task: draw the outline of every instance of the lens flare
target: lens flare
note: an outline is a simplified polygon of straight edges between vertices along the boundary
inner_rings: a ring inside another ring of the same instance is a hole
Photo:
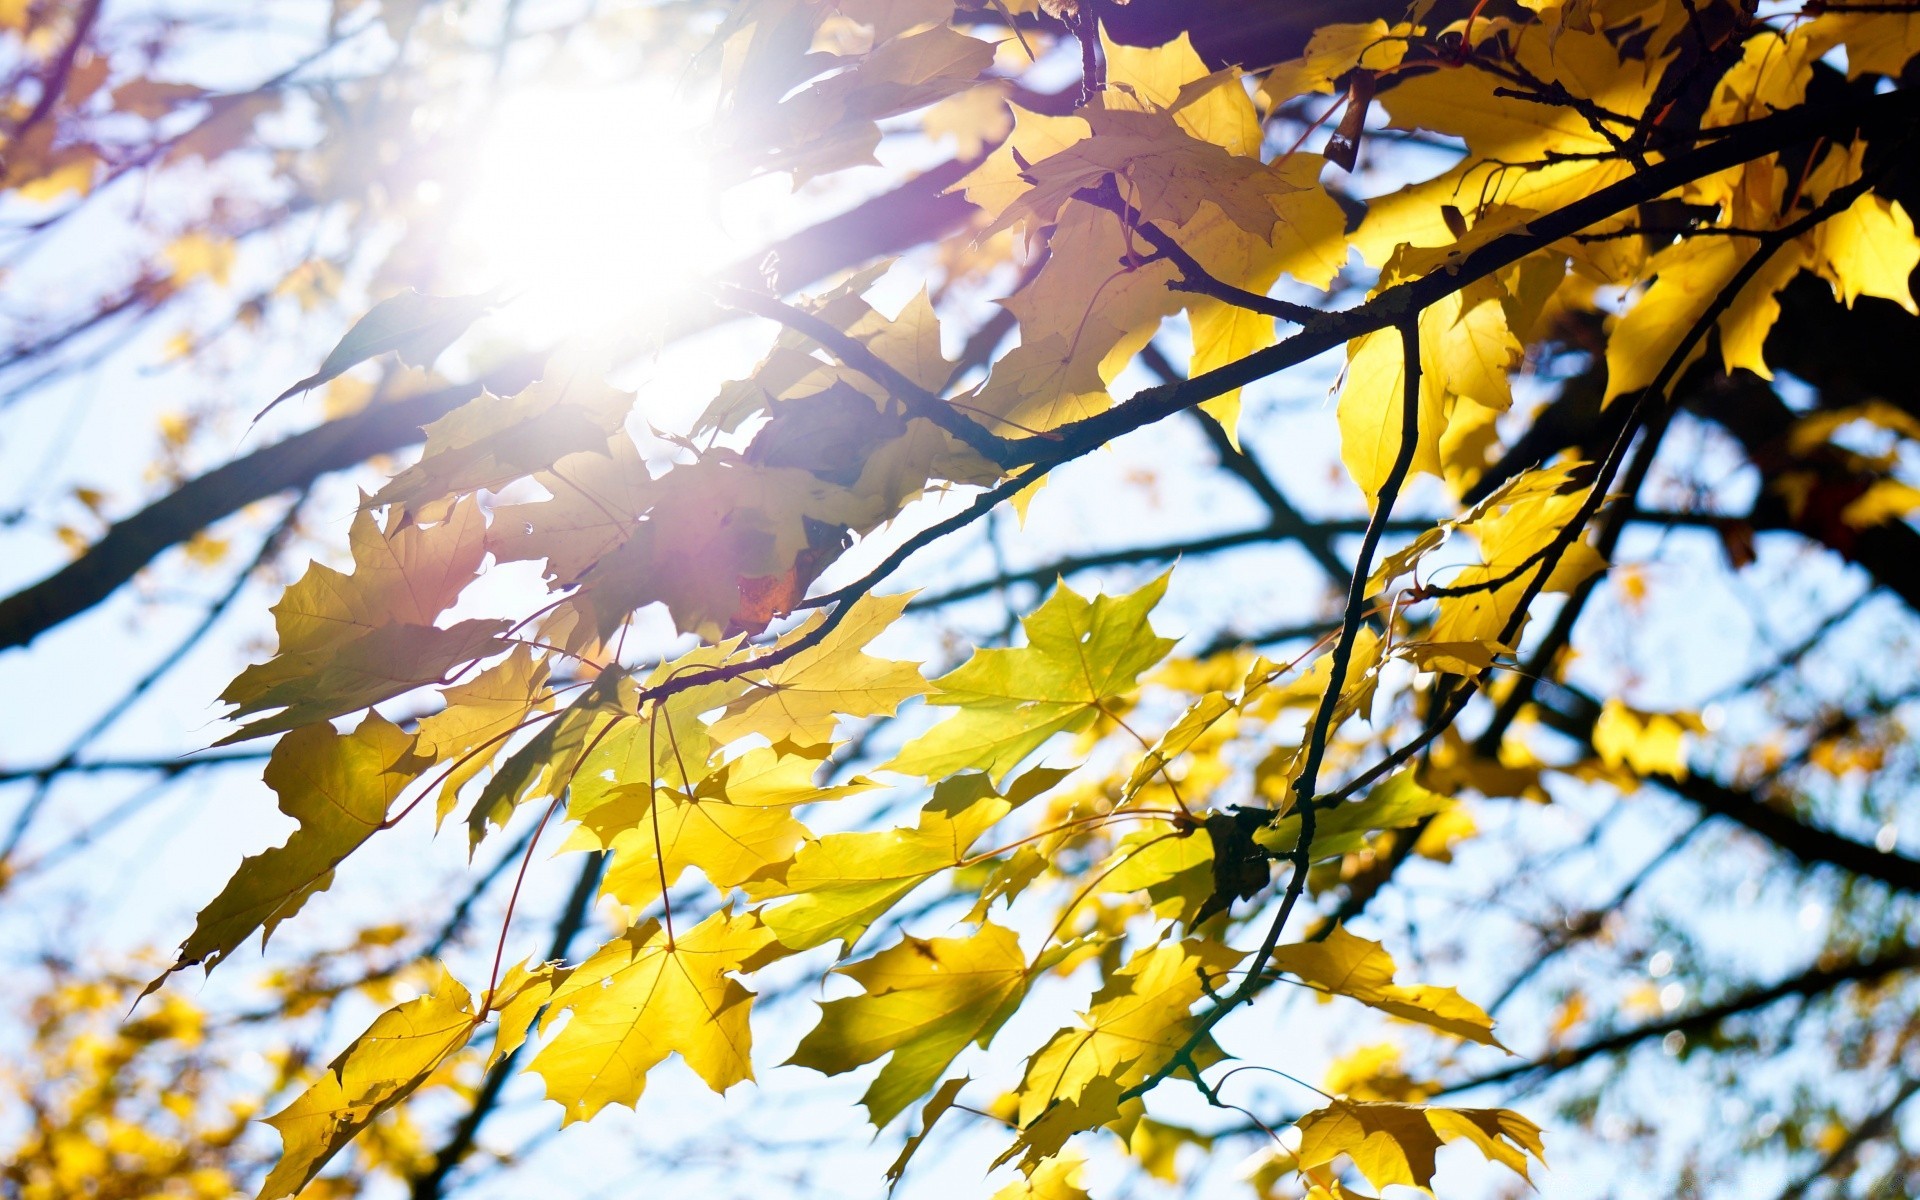
[[[549,86],[504,97],[476,149],[472,177],[452,228],[454,252],[472,256],[477,272],[518,293],[518,307],[548,336],[594,334],[667,310],[727,261],[729,244],[718,223],[719,202],[702,148],[685,113],[651,89],[636,87],[571,90]]]

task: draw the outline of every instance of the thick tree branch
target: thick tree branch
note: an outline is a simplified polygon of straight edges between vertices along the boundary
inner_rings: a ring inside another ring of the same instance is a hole
[[[355,466],[372,457],[419,441],[421,427],[486,389],[516,389],[534,376],[535,366],[524,360],[473,383],[446,388],[370,408],[264,448],[202,475],[114,526],[81,556],[46,578],[0,601],[0,649],[26,645],[45,631],[107,599],[160,553],[191,538],[194,534],[250,504],[288,490],[307,487],[323,475]]]

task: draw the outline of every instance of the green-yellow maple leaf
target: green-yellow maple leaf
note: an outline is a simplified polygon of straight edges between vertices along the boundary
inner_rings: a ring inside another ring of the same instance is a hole
[[[1417,783],[1412,769],[1403,770],[1370,791],[1366,797],[1321,808],[1317,813],[1311,859],[1316,862],[1363,850],[1372,832],[1406,827],[1452,807],[1456,802]],[[1300,815],[1291,813],[1254,834],[1254,841],[1275,854],[1290,855],[1296,849],[1300,832]]]
[[[1016,783],[1003,798],[982,774],[963,774],[944,780],[923,810],[917,828],[829,834],[802,847],[781,876],[746,881],[746,892],[757,901],[792,895],[793,900],[761,910],[762,919],[782,944],[792,950],[806,949],[839,938],[850,946],[872,922],[928,879],[963,862],[977,839],[1015,807],[1015,797],[1027,798]]]
[[[755,732],[777,743],[821,744],[831,741],[837,716],[860,717],[892,715],[899,703],[925,693],[928,686],[913,663],[879,659],[864,653],[864,647],[898,620],[913,593],[890,596],[869,596],[857,601],[852,612],[817,644],[757,676],[753,686],[726,708],[725,714],[712,727],[712,735],[724,743]],[[824,618],[818,616],[788,637],[804,636]]]
[[[971,1041],[984,1047],[1024,997],[1030,973],[1015,933],[987,922],[971,938],[908,938],[868,959],[836,969],[862,985],[867,994],[823,1003],[820,1022],[801,1042],[790,1062],[836,1075],[888,1054],[892,1056],[862,1098],[877,1129],[886,1126],[911,1102],[924,1094]]]
[[[1056,734],[1085,729],[1112,703],[1133,692],[1139,675],[1166,655],[1175,642],[1155,635],[1147,615],[1165,592],[1169,576],[1164,574],[1136,591],[1121,597],[1098,596],[1089,601],[1062,584],[1041,608],[1022,619],[1029,641],[1025,648],[977,650],[965,664],[936,681],[929,703],[959,708],[956,714],[906,745],[889,768],[936,779],[969,769],[981,769],[999,779]]]
[[[1214,941],[1198,938],[1147,947],[1107,979],[1083,1017],[1083,1027],[1059,1030],[1030,1060],[1020,1095],[1019,1119],[1025,1128],[1058,1100],[1078,1100],[1095,1079],[1104,1077],[1124,1088],[1160,1068],[1186,1041],[1196,1027],[1189,1009],[1245,955]],[[1218,1051],[1202,1045],[1198,1060],[1217,1061]]]

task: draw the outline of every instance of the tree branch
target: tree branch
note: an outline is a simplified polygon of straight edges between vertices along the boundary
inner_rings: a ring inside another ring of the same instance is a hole
[[[1805,865],[1830,865],[1905,892],[1920,893],[1920,860],[1871,846],[1808,823],[1746,791],[1736,789],[1705,775],[1692,772],[1683,777],[1660,773],[1643,775],[1642,780],[1689,801],[1703,812],[1735,822]],[[1544,681],[1535,690],[1535,709],[1545,725],[1589,748],[1600,705],[1593,698],[1564,683]]]
[[[208,472],[115,525],[101,541],[56,573],[0,601],[0,650],[27,645],[40,634],[99,604],[162,552],[249,503],[307,485],[319,477],[419,442],[420,428],[486,388],[515,390],[539,369],[532,359],[521,359],[473,382],[405,399],[322,425]],[[732,269],[727,276],[744,281],[758,278],[761,262],[771,262],[788,285],[797,288],[839,270],[935,237],[963,221],[973,210],[962,198],[944,194],[974,163],[959,159],[929,171],[876,198],[782,240]]]
[[[870,378],[903,404],[909,416],[926,419],[993,463],[1006,467],[1020,461],[1018,449],[1010,442],[997,436],[875,354],[870,348],[813,314],[789,304],[772,295],[725,284],[717,292],[723,304],[766,318],[805,336],[831,352],[846,365]]]
[[[1580,1045],[1556,1050],[1528,1061],[1446,1085],[1432,1094],[1439,1097],[1532,1077],[1547,1078],[1601,1056],[1620,1052],[1676,1032],[1690,1038],[1710,1033],[1728,1019],[1765,1008],[1786,998],[1820,996],[1850,983],[1874,981],[1920,966],[1920,948],[1907,948],[1830,967],[1817,967],[1772,985],[1740,992],[1714,1005],[1598,1038]]]

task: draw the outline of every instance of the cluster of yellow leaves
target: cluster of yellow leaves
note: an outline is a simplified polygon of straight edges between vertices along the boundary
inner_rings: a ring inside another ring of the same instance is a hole
[[[575,419],[590,447],[559,455],[532,475],[552,498],[499,509],[487,545],[499,561],[544,560],[551,587],[569,592],[546,625],[568,649],[587,650],[647,603],[664,603],[680,627],[714,639],[724,632],[756,632],[797,605],[814,578],[840,555],[853,537],[871,532],[932,485],[993,482],[1000,472],[929,421],[905,418],[884,388],[848,367],[818,360],[806,338],[788,331],[750,377],[726,386],[694,428],[694,436],[733,433],[754,417],[766,416],[746,450],[685,444],[695,456],[656,478],[625,431],[596,435]],[[878,272],[868,272],[809,302],[807,312],[833,325],[924,389],[944,388],[951,366],[941,353],[939,324],[924,294],[889,319],[859,296]],[[547,420],[527,400],[495,401],[499,415],[448,416],[448,440],[430,448],[398,497],[468,489],[542,456],[531,453],[505,462],[486,449],[485,475],[468,462],[480,446],[515,447],[522,423]],[[588,410],[617,425],[614,404]]]
[[[957,187],[980,211],[978,256],[1022,255],[1023,283],[1005,301],[1021,340],[961,396],[930,291],[887,316],[865,298],[887,263],[797,305],[799,318],[653,462],[626,428],[632,401],[589,370],[558,372],[512,396],[483,395],[429,426],[424,453],[365,503],[350,532],[352,572],[314,565],[275,608],[279,652],[227,688],[242,738],[282,733],[266,776],[297,828],[284,846],[251,859],[203,914],[175,964],[215,963],[297,911],[354,849],[431,793],[441,819],[463,803],[475,842],[538,799],[573,822],[566,849],[612,852],[604,886],[627,926],[574,967],[517,968],[478,999],[450,976],[383,1015],[275,1122],[287,1151],[266,1192],[294,1192],[349,1141],[434,1076],[497,1014],[496,1056],[537,1036],[533,1066],[570,1122],[640,1098],[652,1068],[676,1053],[716,1092],[752,1077],[749,979],[770,962],[839,941],[845,958],[877,927],[889,944],[840,968],[863,992],[828,1002],[791,1061],[832,1074],[881,1063],[863,1099],[877,1127],[932,1094],[895,1174],[969,1081],[951,1068],[1001,1029],[1043,973],[1099,972],[1086,1012],[1035,1049],[1008,1101],[1021,1177],[1002,1196],[1084,1197],[1074,1135],[1106,1127],[1158,1173],[1201,1134],[1154,1122],[1137,1091],[1179,1065],[1197,1076],[1225,1057],[1211,1015],[1247,955],[1229,944],[1236,902],[1268,893],[1276,865],[1366,856],[1384,833],[1422,826],[1421,851],[1440,856],[1473,825],[1449,794],[1538,795],[1538,762],[1478,762],[1450,730],[1427,761],[1352,798],[1316,803],[1311,846],[1295,789],[1320,750],[1299,732],[1322,714],[1336,737],[1369,719],[1389,664],[1477,677],[1515,649],[1525,598],[1575,586],[1604,565],[1568,528],[1597,502],[1579,466],[1544,465],[1387,557],[1367,585],[1384,619],[1344,640],[1342,677],[1324,652],[1287,668],[1250,655],[1176,661],[1149,619],[1168,582],[1089,600],[1062,586],[1023,619],[1024,645],[981,651],[937,680],[867,649],[903,618],[909,597],[861,595],[752,646],[842,554],[930,490],[1001,483],[1009,471],[951,433],[954,417],[1033,446],[1110,407],[1120,374],[1167,320],[1185,311],[1196,375],[1243,359],[1276,341],[1274,317],[1229,297],[1332,285],[1355,249],[1386,288],[1459,270],[1463,255],[1658,160],[1660,144],[1635,142],[1679,59],[1688,6],[1630,1],[1538,5],[1441,29],[1378,22],[1322,28],[1299,58],[1264,73],[1209,69],[1185,37],[1155,49],[1099,42],[1107,86],[1065,116],[1010,105],[994,42],[949,0],[757,0],[732,7],[710,53],[725,99],[716,129],[738,172],[811,176],[870,161],[885,127],[921,109],[926,132],[987,153]],[[1774,236],[1862,178],[1864,146],[1834,144],[1796,178],[1771,156],[1691,183],[1672,196],[1710,214],[1660,241],[1625,212],[1457,288],[1416,315],[1417,364],[1391,328],[1352,339],[1337,411],[1344,465],[1376,502],[1398,457],[1459,490],[1479,476],[1530,352],[1575,324],[1604,330],[1608,400],[1636,404],[1716,339],[1724,365],[1758,371],[1784,284],[1810,270],[1845,303],[1872,296],[1915,307],[1905,279],[1920,257],[1909,214],[1869,189],[1779,247]],[[1328,1196],[1343,1154],[1374,1184],[1430,1185],[1436,1146],[1457,1138],[1524,1175],[1540,1133],[1515,1113],[1417,1107],[1406,1096],[1343,1099],[1303,1119],[1295,1169]],[[1462,153],[1441,172],[1370,200],[1353,233],[1316,154],[1268,149],[1262,115],[1342,90],[1356,131],[1377,83],[1391,127],[1457,139]],[[1828,14],[1780,33],[1756,27],[1713,92],[1703,125],[1722,130],[1799,103],[1822,56],[1844,46],[1852,73],[1898,71],[1919,44],[1910,14]],[[1498,1047],[1490,1017],[1451,988],[1398,983],[1386,948],[1336,927],[1323,940],[1279,945],[1260,968],[1462,1040]],[[848,721],[886,716],[917,697],[950,714],[908,741],[883,768],[931,788],[911,825],[814,833],[809,809],[869,792],[873,779],[825,782]],[[406,293],[377,304],[289,396],[390,351],[425,366],[493,301]],[[1609,706],[1594,737],[1603,765],[1678,772],[1682,720]],[[554,602],[522,621],[448,616],[487,560],[540,563]],[[618,632],[651,603],[703,644],[649,672],[620,664]],[[905,899],[938,880],[970,909],[964,934],[921,938],[897,927]],[[224,275],[232,247],[187,237],[168,254],[175,283]],[[397,698],[435,693],[442,705],[406,732],[375,712],[346,734],[331,722]],[[1052,917],[1046,937],[1027,946],[992,910],[1020,904]],[[1436,577],[1427,557],[1458,533],[1478,552]],[[1418,367],[1416,446],[1400,445],[1408,368]],[[8,147],[52,187],[53,148]],[[667,909],[693,872],[705,886],[702,912]],[[221,131],[205,127],[175,153],[219,153]],[[256,112],[238,103],[213,115],[244,130]],[[1775,255],[1731,298],[1758,245]],[[190,100],[154,92],[121,103],[152,108]],[[1079,766],[1030,765],[1065,746]],[[1210,403],[1231,429],[1237,394]]]
[[[843,0],[830,6],[798,0],[774,0],[737,7],[717,35],[713,52],[729,99],[719,134],[738,157],[738,171],[790,171],[797,181],[870,162],[881,137],[880,121],[951,98],[969,89],[994,61],[994,45],[952,27],[954,0]]]
[[[1155,259],[1121,215],[1080,195],[1110,182],[1139,223],[1156,225],[1221,282],[1264,294],[1285,273],[1310,286],[1328,287],[1342,262],[1343,215],[1317,183],[1321,159],[1307,154],[1272,163],[1262,159],[1259,120],[1237,70],[1210,73],[1184,36],[1154,50],[1105,44],[1108,89],[1075,116],[1050,117],[1015,107],[1012,133],[959,187],[990,219],[986,232],[1018,224],[1045,240],[1047,260],[1031,281],[1004,302],[1020,321],[1021,344],[1002,357],[968,403],[1002,420],[1008,432],[1052,429],[1109,407],[1108,386],[1166,318],[1186,306],[1191,320],[1195,373],[1236,360],[1275,341],[1273,319],[1212,299],[1168,290],[1178,273],[1173,263]],[[1232,392],[1209,405],[1232,428],[1239,397]]]
[[[1373,588],[1388,589],[1403,577],[1414,576],[1413,599],[1437,595],[1435,617],[1423,637],[1398,644],[1393,652],[1422,668],[1469,674],[1489,667],[1496,656],[1514,650],[1510,630],[1530,587],[1552,592],[1569,591],[1606,566],[1600,555],[1583,541],[1562,536],[1589,499],[1591,485],[1581,483],[1578,464],[1522,472],[1460,518],[1444,521],[1386,559],[1369,582]],[[1444,581],[1417,579],[1426,557],[1462,531],[1474,537],[1481,562],[1447,569]]]
[[[190,1001],[172,995],[155,1002],[136,1018],[125,1019],[136,982],[110,973],[79,979],[55,974],[22,1010],[30,1039],[10,1051],[0,1069],[0,1107],[32,1119],[12,1122],[0,1138],[8,1193],[23,1200],[62,1200],[79,1195],[141,1195],[176,1200],[227,1200],[246,1167],[233,1150],[254,1118],[255,1108],[221,1084],[228,1067],[209,1039],[205,1012]]]

